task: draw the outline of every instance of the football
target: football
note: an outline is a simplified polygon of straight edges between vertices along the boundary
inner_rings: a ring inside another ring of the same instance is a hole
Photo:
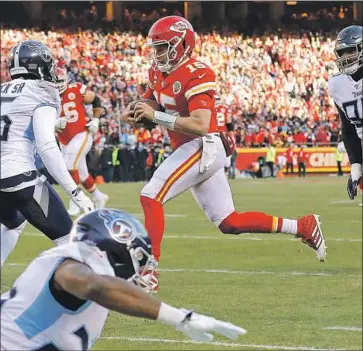
[[[155,110],[157,111],[161,111],[161,107],[160,106],[155,100],[147,99],[142,99],[134,102],[130,105],[130,111],[133,112],[135,107],[138,102],[142,102],[147,104]],[[138,127],[143,127],[148,129],[152,129],[154,128],[156,124],[148,120],[144,119],[142,119],[135,125]]]

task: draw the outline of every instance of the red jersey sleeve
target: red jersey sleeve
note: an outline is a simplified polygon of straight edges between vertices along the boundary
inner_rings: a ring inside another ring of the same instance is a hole
[[[191,71],[187,73],[189,73],[190,77],[186,85],[184,95],[186,99],[188,104],[188,108],[189,112],[198,109],[207,109],[212,110],[215,105],[215,99],[214,99],[216,87],[215,76],[214,72],[207,66],[199,62],[194,62],[189,65],[185,67]]]
[[[189,112],[191,112],[198,109],[206,109],[211,110],[214,108],[215,102],[214,98],[207,92],[205,93],[201,93],[197,95],[193,95],[188,101],[188,108]]]
[[[82,96],[85,95],[87,89],[86,85],[85,85],[81,83],[76,83],[78,84],[78,88],[80,93]]]
[[[200,64],[201,66],[190,73],[190,78],[186,85],[185,92],[185,97],[188,102],[193,96],[204,93],[209,94],[213,99],[215,94],[216,88],[216,80],[214,72],[208,67],[198,62],[193,63],[191,68],[195,68],[196,64]],[[188,68],[189,65],[185,66]]]

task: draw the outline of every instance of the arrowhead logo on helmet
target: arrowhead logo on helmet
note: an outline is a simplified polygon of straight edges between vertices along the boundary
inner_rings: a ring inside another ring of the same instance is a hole
[[[184,21],[180,21],[178,22],[177,22],[170,27],[170,31],[171,30],[178,32],[183,32],[187,29],[188,29],[187,25]]]
[[[178,16],[167,16],[156,21],[151,28],[149,32],[147,41],[148,45],[152,47],[153,51],[149,57],[152,62],[152,68],[164,72],[168,72],[189,57],[190,57],[195,46],[195,33],[193,27],[185,18]]]

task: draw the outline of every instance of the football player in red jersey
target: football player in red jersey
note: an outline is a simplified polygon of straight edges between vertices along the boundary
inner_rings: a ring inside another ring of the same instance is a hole
[[[205,64],[191,57],[195,42],[195,33],[190,23],[184,18],[177,16],[169,16],[156,21],[149,31],[148,42],[152,49],[151,57],[153,64],[149,71],[149,83],[144,99],[154,99],[164,111],[157,111],[148,104],[141,101],[135,104],[130,104],[123,113],[123,120],[133,124],[144,119],[167,127],[174,151],[157,169],[149,183],[145,185],[141,192],[140,200],[144,211],[146,228],[151,239],[155,258],[160,261],[160,248],[164,230],[164,204],[185,191],[191,189],[193,196],[206,215],[222,232],[228,234],[255,233],[273,233],[278,232],[296,235],[315,250],[319,260],[324,262],[326,255],[326,246],[317,215],[309,215],[296,220],[285,219],[258,212],[239,213],[235,210],[231,190],[224,172],[225,159],[233,152],[234,143],[226,134],[218,131],[215,103],[216,82],[213,70]],[[152,281],[158,280],[158,274],[153,272]],[[155,292],[158,288],[155,283]]]
[[[85,85],[78,82],[68,85],[68,78],[65,70],[58,68],[57,73],[58,79],[57,83],[61,98],[61,103],[62,107],[60,117],[57,121],[56,128],[63,156],[68,169],[73,179],[77,185],[82,183],[83,187],[89,192],[92,200],[95,204],[95,208],[103,208],[108,200],[108,196],[97,189],[93,177],[89,174],[86,162],[86,156],[92,147],[93,139],[93,134],[98,130],[99,124],[99,118],[102,112],[100,100],[94,92],[87,90]],[[79,208],[70,201],[68,213],[73,216],[79,215]],[[92,104],[93,108],[93,117],[89,122],[86,113],[84,104]]]

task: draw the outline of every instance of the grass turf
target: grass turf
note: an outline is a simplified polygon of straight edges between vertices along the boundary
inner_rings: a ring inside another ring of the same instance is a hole
[[[346,178],[324,177],[309,177],[305,179],[239,180],[231,181],[236,207],[240,211],[260,211],[289,218],[294,218],[310,213],[321,214],[322,227],[328,244],[328,260],[323,263],[318,262],[312,249],[290,236],[278,234],[270,234],[230,236],[221,234],[205,217],[189,193],[183,194],[166,205],[166,229],[162,249],[159,298],[173,305],[193,309],[199,312],[230,321],[247,329],[248,333],[234,343],[222,337],[216,337],[216,344],[190,344],[185,337],[171,328],[154,322],[131,318],[111,312],[101,338],[94,346],[94,350],[157,350],[270,349],[324,348],[362,350],[362,331],[324,329],[332,326],[362,328],[362,210],[356,201],[349,201],[345,192]],[[43,250],[52,246],[52,242],[28,225],[15,250],[2,271],[2,290],[6,290],[24,269],[26,264]],[[107,184],[99,187],[110,196],[109,207],[121,208],[143,218],[138,198],[142,184]]]

